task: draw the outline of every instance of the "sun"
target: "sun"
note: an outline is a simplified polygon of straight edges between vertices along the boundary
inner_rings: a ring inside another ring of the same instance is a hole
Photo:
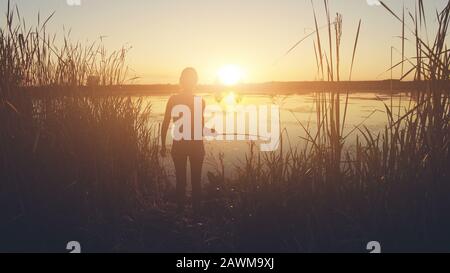
[[[228,86],[232,86],[237,84],[241,82],[243,78],[244,74],[244,72],[242,68],[236,65],[226,65],[221,68],[218,72],[218,78],[221,83],[222,84]]]

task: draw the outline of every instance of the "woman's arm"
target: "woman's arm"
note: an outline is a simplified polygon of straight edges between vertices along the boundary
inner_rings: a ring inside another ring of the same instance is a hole
[[[203,137],[205,126],[205,122],[204,117],[206,105],[205,101],[202,97],[202,135]]]
[[[166,139],[169,126],[171,120],[172,102],[172,97],[170,97],[167,103],[165,113],[163,122],[161,128],[161,153],[164,157],[165,156],[166,150]]]

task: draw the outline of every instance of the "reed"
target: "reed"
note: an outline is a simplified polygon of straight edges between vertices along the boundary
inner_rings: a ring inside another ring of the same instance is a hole
[[[0,29],[0,192],[0,251],[60,251],[69,239],[89,242],[85,249],[92,251],[177,251],[330,252],[363,251],[367,242],[378,239],[387,251],[448,251],[450,222],[448,218],[450,186],[448,182],[450,104],[448,90],[450,53],[445,42],[450,16],[450,0],[443,10],[437,13],[438,24],[433,41],[421,36],[421,28],[427,28],[423,1],[418,0],[415,14],[400,15],[382,2],[388,13],[402,24],[402,61],[388,68],[403,67],[402,80],[412,74],[423,88],[412,94],[409,108],[395,111],[392,103],[385,105],[388,124],[381,133],[372,132],[361,123],[350,130],[346,125],[349,93],[345,90],[317,93],[315,122],[298,124],[304,131],[305,146],[287,149],[285,130],[280,151],[262,154],[252,142],[247,155],[235,170],[236,177],[229,176],[224,164],[224,154],[219,155],[216,173],[209,173],[205,189],[205,208],[201,221],[174,215],[170,200],[171,190],[167,182],[168,177],[158,153],[158,129],[150,125],[151,106],[133,98],[97,95],[95,86],[89,94],[83,91],[90,75],[98,76],[100,85],[121,85],[127,78],[124,48],[109,55],[100,44],[94,43],[85,47],[66,38],[60,47],[56,46],[56,38],[45,31],[51,16],[32,28],[27,28],[17,9],[8,5],[6,27]],[[313,5],[315,31],[307,37],[315,37],[314,44],[319,80],[339,81],[342,76],[341,43],[343,18],[339,13],[332,19],[330,4],[325,0],[323,4],[327,24],[321,28]],[[24,88],[34,86],[59,90],[60,96],[34,96]],[[349,79],[353,71],[362,22],[359,21],[354,43]],[[415,41],[415,56],[406,57],[406,39]],[[353,149],[346,141],[350,134],[357,134]],[[326,30],[326,36],[321,35],[322,29]]]
[[[405,20],[405,16],[399,16],[382,1],[382,6],[402,24],[402,62],[390,68],[402,65],[411,67],[402,75],[402,79],[413,72],[417,81],[425,81],[424,87],[411,94],[410,108],[397,112],[392,104],[385,104],[387,125],[383,133],[374,133],[361,124],[348,132],[344,130],[346,112],[348,107],[348,92],[346,99],[341,101],[339,92],[325,92],[316,94],[316,112],[317,134],[309,132],[310,125],[299,122],[299,126],[304,129],[307,145],[301,148],[293,148],[288,152],[275,152],[270,155],[259,154],[251,148],[237,179],[229,182],[230,188],[243,192],[234,199],[235,224],[237,232],[238,249],[246,251],[317,252],[364,251],[364,242],[379,240],[387,251],[448,251],[450,236],[446,233],[450,226],[446,211],[450,208],[448,197],[450,193],[448,165],[449,159],[449,124],[450,110],[448,86],[449,76],[449,52],[445,44],[450,10],[450,2],[438,14],[438,24],[433,42],[429,43],[420,36],[420,29],[426,20],[423,1],[418,1],[416,15],[410,14],[411,26]],[[338,80],[340,35],[342,19],[339,15],[331,22],[328,2],[324,1],[328,31],[329,53],[323,52],[316,15],[313,7],[317,35],[314,43],[319,72],[325,58],[328,80]],[[406,57],[404,41],[407,34],[407,29],[415,40],[416,56]],[[357,134],[355,149],[344,148],[346,137],[352,133]],[[352,61],[353,68],[360,29],[361,21],[358,26]],[[334,53],[330,34],[333,24],[335,28]],[[341,102],[344,106],[344,117],[340,119]]]
[[[18,8],[13,8],[8,0],[6,27],[0,29],[0,188],[0,215],[2,222],[0,241],[2,251],[60,251],[65,249],[65,241],[78,238],[112,251],[123,244],[125,234],[130,226],[136,230],[129,239],[138,238],[140,232],[136,218],[144,208],[148,210],[163,202],[162,194],[166,177],[158,153],[157,132],[150,122],[151,106],[143,103],[142,99],[96,94],[96,87],[92,86],[88,94],[85,87],[90,76],[98,77],[100,85],[120,85],[126,80],[125,49],[108,54],[99,41],[83,47],[80,43],[71,43],[67,35],[59,48],[55,37],[47,34],[46,27],[52,16],[38,22],[38,26],[28,28],[20,16]],[[27,87],[40,87],[49,94],[37,96]],[[56,90],[59,95],[55,96],[49,90]]]
[[[74,44],[70,38],[70,31],[62,40],[57,43],[57,36],[47,33],[46,26],[51,20],[53,13],[41,23],[39,19],[36,27],[28,27],[19,12],[18,7],[12,8],[8,0],[7,15],[7,24],[5,28],[0,29],[0,48],[2,56],[2,63],[0,73],[2,77],[2,95],[6,96],[8,92],[6,84],[13,86],[81,86],[86,85],[90,76],[98,77],[100,85],[119,85],[126,81],[128,69],[125,65],[125,58],[128,48],[124,47],[109,54],[101,43],[101,39],[85,46],[78,42]]]

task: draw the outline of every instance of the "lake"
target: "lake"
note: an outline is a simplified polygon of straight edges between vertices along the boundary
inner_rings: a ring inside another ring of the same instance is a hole
[[[316,131],[316,106],[315,102],[316,92],[298,94],[273,96],[267,95],[238,95],[231,91],[224,94],[198,94],[204,98],[207,105],[219,105],[225,109],[231,106],[244,105],[242,106],[253,105],[259,106],[268,105],[277,105],[280,110],[280,128],[283,133],[283,149],[301,147],[307,142],[303,139],[308,135],[299,123],[308,128],[313,135]],[[356,136],[359,132],[355,127],[363,124],[373,133],[381,132],[388,122],[385,105],[392,106],[394,114],[403,113],[415,105],[415,103],[406,92],[392,95],[381,92],[351,92],[349,96],[346,120],[343,134],[346,138],[345,147],[351,150],[355,142]],[[249,140],[243,141],[204,141],[207,155],[205,160],[204,173],[213,170],[217,167],[219,154],[223,153],[225,167],[229,174],[231,170],[245,159],[245,154],[249,152]],[[162,96],[144,96],[144,102],[152,103],[152,122],[158,126],[162,121],[169,94]],[[345,93],[341,98],[341,117],[343,116],[345,99]],[[165,160],[168,167],[172,169],[172,163],[169,156]],[[170,132],[166,143],[171,144]]]

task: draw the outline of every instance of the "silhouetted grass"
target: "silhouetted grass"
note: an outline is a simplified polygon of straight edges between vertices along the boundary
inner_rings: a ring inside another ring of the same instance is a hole
[[[234,202],[223,210],[231,210],[233,220],[230,224],[236,232],[235,242],[237,250],[271,252],[276,251],[327,252],[364,251],[366,243],[373,240],[380,241],[385,251],[448,251],[450,243],[448,212],[450,208],[450,192],[449,177],[450,111],[448,83],[449,77],[449,52],[444,44],[449,22],[450,2],[438,15],[438,25],[434,42],[429,44],[419,36],[420,23],[425,21],[422,1],[418,1],[421,17],[410,16],[415,28],[411,33],[416,41],[417,55],[403,60],[413,66],[406,74],[414,72],[416,81],[426,80],[426,87],[412,96],[409,109],[396,113],[392,105],[385,105],[387,122],[385,130],[379,133],[372,132],[362,124],[351,131],[358,134],[355,149],[344,148],[348,134],[344,134],[345,116],[340,120],[340,103],[339,92],[321,93],[316,94],[316,110],[317,134],[310,133],[310,124],[299,124],[304,130],[308,144],[302,148],[265,154],[256,153],[252,145],[244,163],[238,169],[239,177],[222,187],[225,198]],[[329,54],[322,52],[323,45],[315,19],[317,38],[315,51],[318,56],[318,72],[322,71],[324,58],[328,73],[325,77],[332,81],[338,72],[339,54],[334,54],[336,59],[332,60],[331,25],[335,26],[336,31],[335,44],[339,53],[341,17],[337,15],[335,22],[331,23],[328,3],[324,0],[328,24]],[[404,29],[408,25],[383,3],[386,8],[402,23]],[[358,26],[354,52],[356,48],[360,27]],[[343,108],[349,107],[345,98]]]
[[[142,100],[135,101],[124,97],[106,97],[95,94],[95,85],[88,96],[83,87],[91,75],[99,78],[99,85],[119,85],[126,77],[124,65],[125,49],[108,55],[99,43],[83,47],[79,44],[72,45],[66,37],[61,48],[57,48],[51,36],[47,34],[45,26],[52,16],[34,28],[26,29],[17,9],[13,9],[8,2],[7,17],[7,27],[0,29],[0,195],[0,215],[2,222],[0,229],[0,250],[19,251],[64,251],[67,240],[83,240],[93,245],[95,249],[106,249],[112,252],[128,239],[139,237],[139,229],[128,236],[129,229],[138,226],[136,216],[161,202],[165,176],[158,155],[157,131],[150,126],[150,105],[144,105]],[[41,86],[58,90],[63,96],[35,96],[27,90],[28,86]]]
[[[412,96],[410,108],[395,112],[392,105],[386,105],[387,125],[383,132],[373,133],[362,124],[346,131],[348,97],[338,91],[316,93],[316,134],[311,130],[312,124],[298,124],[304,131],[305,147],[288,149],[282,142],[279,152],[259,153],[253,143],[243,162],[236,169],[237,177],[232,179],[227,174],[220,154],[216,173],[209,173],[205,189],[205,209],[201,219],[175,215],[166,181],[167,177],[158,154],[157,128],[150,126],[150,107],[130,98],[96,95],[94,85],[89,93],[84,92],[89,76],[98,76],[100,85],[118,85],[126,79],[125,49],[109,55],[97,44],[84,47],[65,39],[62,48],[57,48],[53,37],[46,33],[45,26],[50,18],[32,28],[26,29],[16,10],[8,6],[7,27],[0,30],[0,151],[0,251],[64,251],[66,241],[79,240],[86,251],[227,251],[294,252],[364,251],[367,241],[380,240],[385,251],[448,251],[450,244],[448,212],[450,208],[449,161],[449,122],[450,112],[448,87],[450,56],[445,41],[449,22],[450,2],[438,15],[438,27],[432,44],[419,36],[426,21],[423,1],[418,0],[416,14],[409,15],[413,28],[384,3],[384,7],[402,24],[402,62],[397,65],[410,66],[404,76],[415,75],[416,81],[426,81],[425,87]],[[322,42],[316,14],[313,9],[316,29],[314,42],[319,78],[338,82],[341,77],[340,43],[343,18],[338,13],[333,23],[328,1],[323,1],[326,12],[328,47]],[[62,96],[34,96],[23,89],[31,85],[61,90]],[[406,57],[403,44],[409,30],[415,41],[416,56]],[[353,70],[361,26],[361,21],[357,28],[349,78]],[[352,133],[358,134],[354,148],[350,148],[346,138]]]

